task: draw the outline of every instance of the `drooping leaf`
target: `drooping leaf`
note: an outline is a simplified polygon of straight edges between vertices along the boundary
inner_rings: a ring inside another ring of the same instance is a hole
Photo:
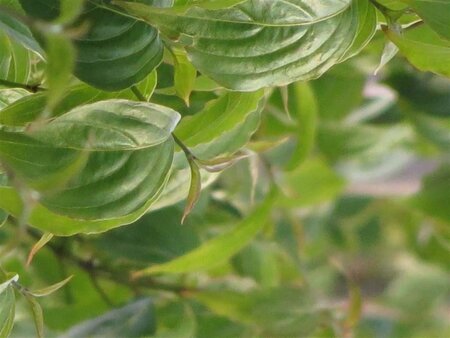
[[[265,225],[270,214],[275,194],[271,193],[262,204],[255,208],[252,213],[233,229],[227,233],[218,237],[212,239],[204,243],[199,247],[184,255],[166,263],[155,265],[135,273],[135,277],[142,277],[142,276],[162,273],[171,274],[176,274],[200,271],[212,268],[225,262],[251,241],[261,228]]]
[[[189,215],[195,206],[198,201],[200,197],[201,189],[201,178],[200,169],[198,165],[193,158],[189,158],[189,164],[191,171],[190,187],[188,195],[186,201],[186,205],[181,220],[181,224],[183,224],[188,215]]]
[[[198,70],[228,88],[237,90],[250,91],[269,86],[285,85],[298,80],[305,80],[318,77],[340,60],[352,43],[358,27],[358,14],[356,6],[351,6],[351,1],[307,0],[283,1],[259,0],[246,2],[230,8],[219,10],[207,10],[199,8],[193,8],[182,14],[170,9],[156,9],[140,4],[114,1],[131,13],[140,17],[161,29],[169,37],[180,38],[180,42],[185,45],[189,57]]]
[[[36,334],[38,338],[44,338],[44,320],[43,311],[41,306],[38,302],[35,297],[30,294],[26,292],[22,293],[28,302],[31,310],[35,327],[36,331]]]

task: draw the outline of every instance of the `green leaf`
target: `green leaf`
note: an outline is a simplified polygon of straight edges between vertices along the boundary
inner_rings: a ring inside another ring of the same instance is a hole
[[[137,87],[144,96],[148,102],[152,96],[157,84],[157,74],[156,70],[154,70],[143,80],[139,83],[138,82]]]
[[[186,54],[181,50],[173,48],[172,53],[174,57],[174,69],[175,73],[174,78],[174,84],[176,93],[180,98],[184,100],[187,105],[189,105],[189,98],[195,84],[196,76],[197,72],[196,70],[187,58]]]
[[[182,14],[170,9],[156,9],[140,4],[114,1],[131,13],[140,17],[157,27],[168,36],[179,40],[185,47],[191,61],[198,70],[229,89],[252,91],[263,87],[288,84],[300,80],[305,80],[318,77],[340,60],[352,43],[358,27],[358,12],[356,6],[351,6],[351,0],[332,1],[328,0],[297,0],[289,2],[283,1],[260,0],[245,2],[231,8],[219,10],[207,10],[199,8],[193,8]]]
[[[252,213],[233,229],[227,233],[203,243],[200,247],[184,255],[166,263],[155,265],[135,273],[135,277],[142,277],[142,276],[162,273],[171,274],[176,274],[208,270],[225,262],[247,245],[267,222],[271,212],[271,207],[274,201],[274,193],[272,192],[261,205],[254,209]]]
[[[20,4],[27,14],[40,19],[49,21],[57,18],[60,14],[60,0],[48,0],[44,1],[28,0],[19,0]]]
[[[156,330],[155,315],[152,301],[147,298],[136,301],[125,306],[111,311],[97,318],[87,321],[75,326],[66,333],[60,336],[60,338],[73,338],[96,337],[128,337],[130,338],[148,336],[152,336]]]
[[[190,225],[194,223],[196,219],[191,220],[187,219],[187,226],[180,226],[180,220],[182,216],[182,209],[174,206],[146,214],[140,220],[129,226],[112,230],[94,239],[93,245],[101,251],[101,255],[105,255],[115,260],[123,260],[144,266],[153,263],[161,263],[182,255],[193,249],[199,245],[199,236]]]
[[[31,263],[36,253],[41,249],[49,242],[50,242],[53,237],[53,234],[49,233],[44,233],[39,240],[35,244],[30,251],[28,255],[26,264],[28,267]]]
[[[17,88],[13,88],[15,89],[0,89],[0,110],[10,105],[21,98],[28,95],[30,93],[29,92],[23,89]],[[1,112],[0,115],[1,117]]]
[[[446,0],[401,0],[411,6],[416,13],[435,31],[443,37],[450,40],[450,1]]]
[[[189,165],[191,170],[191,176],[189,192],[186,201],[186,205],[181,220],[181,224],[183,224],[187,217],[191,212],[200,198],[201,188],[201,176],[199,167],[193,158],[188,158]]]
[[[33,209],[29,220],[30,224],[57,235],[64,235],[82,232],[97,232],[133,221],[144,213],[161,192],[168,177],[172,161],[174,144],[171,133],[179,118],[178,114],[170,109],[153,104],[120,100],[110,100],[79,107],[45,125],[33,133],[32,137],[12,132],[0,132],[0,160],[29,186],[41,192],[40,204]],[[73,170],[69,171],[71,175],[69,182],[58,191],[45,192],[52,186],[55,177],[59,178],[61,171],[69,170],[84,152],[89,155],[86,164],[74,175]],[[17,195],[6,187],[0,195],[0,206],[13,215],[20,215],[23,206]],[[49,217],[53,222],[46,221],[44,217]]]
[[[70,78],[74,65],[75,51],[69,39],[63,35],[59,34],[48,34],[46,37],[46,42],[47,62],[46,71],[48,87],[47,94],[47,108],[50,112],[56,106],[65,94],[67,84],[70,82]]]
[[[27,26],[6,12],[0,11],[0,31],[5,34],[13,40],[28,49],[35,52],[40,55],[43,55],[43,51],[42,49],[34,38],[31,32]]]
[[[126,90],[119,92],[107,92],[99,90],[83,84],[78,84],[67,89],[65,96],[54,108],[49,117],[59,116],[78,106],[99,101],[118,98],[129,99],[135,98],[131,90]],[[27,123],[32,122],[40,117],[46,106],[46,93],[40,92],[35,94],[29,95],[20,99],[0,110],[0,124],[11,126],[25,126]],[[138,85],[147,86],[143,82]]]
[[[14,325],[15,309],[15,298],[14,289],[10,286],[0,293],[0,338],[7,338],[10,334]]]
[[[426,25],[420,25],[420,26],[405,30],[402,35],[388,29],[384,30],[389,39],[397,45],[403,55],[407,58],[409,62],[422,71],[428,71],[445,76],[450,77],[450,42],[442,39]]]
[[[29,294],[35,297],[44,297],[54,293],[64,286],[71,280],[73,276],[69,276],[69,277],[59,282],[45,288],[39,290],[35,290],[31,291],[32,290],[27,291]]]
[[[260,106],[264,93],[262,90],[254,93],[227,93],[216,100],[209,102],[207,106],[200,112],[190,117],[183,118],[179,125],[176,129],[175,133],[194,154],[197,157],[203,160],[208,159],[227,154],[234,153],[246,144],[259,125],[260,115]]]
[[[0,33],[0,47],[2,51],[0,54],[0,79],[7,80],[19,83],[28,83],[31,74],[31,65],[33,58],[33,53],[4,34]]]
[[[89,9],[80,19],[90,24],[89,32],[81,38],[75,39],[74,43],[78,51],[76,60],[75,75],[83,81],[97,88],[112,91],[124,89],[141,81],[154,69],[158,66],[162,59],[163,53],[163,46],[157,30],[143,22],[133,19],[128,16],[121,15],[114,11],[98,7]]]
[[[300,165],[308,156],[311,152],[315,143],[318,108],[314,93],[309,85],[305,83],[295,83],[289,86],[289,99],[288,103],[289,107],[289,111],[293,114],[297,123],[296,132],[297,143],[291,158],[287,164],[287,169],[294,169]]]
[[[13,275],[7,274],[5,275],[7,276],[1,278],[0,290],[0,294],[1,294],[12,284],[10,283],[17,282],[19,278],[20,277],[16,274],[11,274]]]
[[[44,338],[44,320],[42,308],[34,296],[33,296],[27,292],[22,293],[28,302],[32,312],[34,324],[35,324],[36,332],[38,338]]]
[[[359,0],[352,3],[357,7],[358,17],[358,29],[355,37],[351,47],[349,48],[341,59],[342,62],[360,53],[362,49],[364,49],[374,36],[376,32],[377,26],[377,19],[376,12],[375,8],[370,1],[366,0]]]

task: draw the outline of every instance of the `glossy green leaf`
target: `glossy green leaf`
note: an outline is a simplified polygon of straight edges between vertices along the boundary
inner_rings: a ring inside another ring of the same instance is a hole
[[[162,59],[163,47],[157,30],[145,23],[100,7],[93,7],[80,19],[90,24],[89,32],[82,37],[75,39],[74,43],[78,51],[76,59],[75,75],[83,81],[97,88],[114,91],[124,89],[141,81],[154,69],[158,66]]]
[[[140,271],[135,274],[137,278],[142,276],[162,273],[171,274],[176,274],[208,270],[225,262],[249,243],[259,231],[267,222],[270,215],[271,207],[274,201],[274,193],[271,193],[262,204],[256,208],[239,224],[227,233],[218,237],[212,239],[204,243],[199,247],[185,255],[163,264],[155,265]]]
[[[6,12],[0,11],[0,31],[8,36],[13,40],[18,43],[24,46],[24,47],[41,55],[44,53],[41,48],[34,38],[31,32],[27,26]]]
[[[160,193],[166,182],[172,162],[174,144],[171,133],[179,118],[178,114],[170,109],[152,104],[120,100],[110,100],[79,107],[45,125],[29,136],[11,132],[0,133],[0,159],[31,187],[41,191],[40,205],[34,207],[29,220],[31,224],[51,233],[65,235],[78,232],[96,232],[133,221],[145,212]],[[5,187],[0,198],[0,206],[15,216],[21,213],[22,206],[16,195]],[[47,192],[54,184],[55,179],[62,180],[67,178],[60,174],[66,170],[71,176],[67,184],[58,191]],[[89,155],[84,166],[75,174],[71,168],[79,161],[82,154]],[[50,224],[43,224],[46,216],[54,220]],[[22,146],[21,153],[16,152]]]
[[[135,98],[131,90],[126,90],[118,92],[106,92],[90,87],[85,84],[78,84],[67,89],[66,95],[61,100],[54,108],[49,117],[59,116],[78,106],[104,100],[113,99],[133,99]],[[43,91],[22,98],[17,100],[0,110],[0,123],[9,126],[23,126],[39,118],[46,107],[46,95]],[[141,85],[146,87],[146,84]],[[146,89],[141,87],[141,89]]]
[[[385,32],[391,41],[395,43],[403,55],[407,58],[409,62],[422,71],[430,71],[445,76],[450,77],[450,41],[442,39],[426,25],[421,25],[404,31],[402,35],[386,29]]]
[[[318,1],[298,0],[287,2],[277,2],[266,0],[248,1],[228,9],[214,11],[197,8],[193,8],[181,14],[169,9],[156,9],[140,4],[115,1],[130,12],[158,27],[170,37],[181,37],[180,41],[185,47],[191,60],[198,70],[228,88],[237,90],[250,91],[269,86],[285,85],[298,80],[305,80],[318,77],[340,60],[352,43],[358,27],[358,15],[356,6],[351,6],[351,1],[344,0],[334,1],[324,0]]]
[[[352,3],[357,7],[358,17],[358,29],[352,45],[346,52],[340,61],[343,61],[360,53],[362,49],[364,49],[375,35],[377,26],[377,19],[376,12],[375,8],[370,1],[366,0],[359,0]]]

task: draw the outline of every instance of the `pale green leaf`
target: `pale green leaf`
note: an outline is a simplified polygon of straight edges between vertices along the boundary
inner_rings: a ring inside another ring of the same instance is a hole
[[[9,285],[0,295],[0,338],[8,338],[14,325],[15,309],[15,298],[14,289]]]
[[[26,291],[30,294],[35,297],[44,297],[54,293],[63,287],[71,280],[73,276],[69,276],[69,277],[59,282],[45,288],[37,290],[32,290]]]
[[[271,207],[274,201],[274,195],[273,191],[260,206],[257,207],[239,224],[227,233],[212,239],[204,243],[199,247],[188,253],[171,261],[159,265],[155,265],[136,273],[135,277],[162,273],[171,274],[175,274],[202,271],[213,268],[225,262],[247,245],[267,222],[271,212]]]
[[[425,22],[434,30],[443,37],[450,40],[450,0],[401,0],[405,3],[412,7],[417,14],[422,17]]]
[[[450,77],[450,41],[444,40],[439,37],[438,34],[433,31],[427,25],[421,25],[404,31],[400,34],[388,29],[384,30],[390,40],[397,45],[403,55],[407,58],[409,62],[422,71],[430,71],[445,76]]]
[[[181,50],[173,48],[172,53],[174,57],[174,69],[175,73],[174,78],[174,84],[176,93],[180,98],[184,100],[187,105],[189,105],[189,98],[195,84],[196,77],[197,71],[190,62],[187,57],[185,53]]]

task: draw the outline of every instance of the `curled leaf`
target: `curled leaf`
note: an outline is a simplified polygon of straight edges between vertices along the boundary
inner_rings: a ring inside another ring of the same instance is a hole
[[[31,263],[36,253],[43,247],[52,239],[54,235],[51,233],[44,233],[40,239],[39,240],[32,248],[28,255],[26,266],[29,266]]]
[[[201,176],[200,172],[199,167],[193,158],[189,157],[188,159],[191,173],[191,180],[190,187],[185,207],[181,221],[181,224],[183,224],[186,218],[191,212],[198,200],[200,196],[201,188]]]

